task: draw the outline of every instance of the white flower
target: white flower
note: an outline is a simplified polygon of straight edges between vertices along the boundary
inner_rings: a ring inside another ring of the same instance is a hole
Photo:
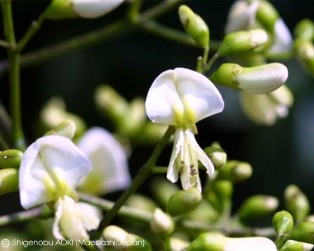
[[[115,138],[107,131],[101,128],[95,127],[88,130],[80,140],[77,145],[89,158],[93,167],[92,171],[85,176],[78,187],[82,191],[95,194],[102,194],[119,190],[124,189],[129,186],[131,179],[129,172],[126,154],[124,150]]]
[[[124,2],[124,0],[72,0],[73,7],[75,12],[80,16],[84,18],[96,18],[101,16],[110,12]]]
[[[289,89],[284,85],[278,89],[274,91],[267,94],[254,94],[243,92],[241,94],[240,99],[243,110],[248,117],[250,119],[255,122],[259,124],[266,125],[273,125],[278,118],[285,118],[288,114],[288,109],[292,106],[293,102],[293,96]]]
[[[73,144],[72,141],[65,137],[57,135],[51,135],[40,138],[27,148],[22,159],[19,172],[19,178],[20,198],[22,206],[26,209],[30,208],[34,206],[49,202],[53,202],[66,195],[76,197],[74,189],[84,175],[85,175],[91,170],[91,166],[90,162],[84,153]]]
[[[88,240],[89,236],[87,232],[93,229],[96,229],[100,221],[101,217],[101,213],[97,208],[86,203],[78,202],[80,203],[75,202],[73,199],[67,196],[59,198],[55,205],[55,218],[53,226],[53,233],[55,238],[60,239],[84,240]]]
[[[145,104],[147,114],[150,120],[156,123],[175,126],[176,130],[174,137],[174,145],[168,169],[167,177],[171,182],[176,182],[180,173],[182,185],[185,190],[195,186],[201,192],[201,186],[198,173],[198,160],[204,165],[209,175],[213,175],[214,167],[212,163],[197,143],[194,136],[196,132],[196,122],[222,111],[225,105],[219,92],[209,79],[201,74],[191,70],[183,68],[177,68],[173,70],[168,70],[160,74],[153,83],[148,92]]]

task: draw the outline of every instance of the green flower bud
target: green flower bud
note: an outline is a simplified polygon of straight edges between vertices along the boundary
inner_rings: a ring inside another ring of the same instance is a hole
[[[252,219],[265,216],[270,214],[274,212],[278,206],[279,203],[277,198],[273,197],[274,196],[260,195],[255,195],[248,198],[244,201],[236,214],[241,222],[246,222]]]
[[[172,216],[176,216],[182,214],[190,212],[196,208],[202,200],[202,196],[196,188],[190,188],[192,189],[185,190],[181,190],[177,192],[172,195],[171,196],[168,202],[167,208],[167,212]]]
[[[76,129],[76,125],[73,121],[69,120],[65,120],[56,127],[53,129],[47,132],[45,135],[53,135],[55,134],[63,136],[68,138],[71,139],[74,137]]]
[[[308,199],[302,191],[295,185],[289,185],[286,189],[284,194],[285,202],[287,210],[291,213],[297,223],[304,221],[307,216],[309,215],[310,209],[310,204]]]
[[[246,162],[242,162],[234,160],[230,161],[228,161],[224,167],[220,170],[219,171],[217,179],[222,179],[229,180],[235,183],[244,181],[251,177],[252,173],[252,168],[250,164]]]
[[[209,30],[207,25],[202,18],[193,12],[189,7],[185,5],[181,5],[179,8],[179,14],[180,20],[183,26],[186,31],[194,40],[201,48],[209,48]]]
[[[209,233],[204,233],[200,234],[197,238],[193,240],[189,246],[188,245],[187,251],[195,251],[206,250],[219,251],[223,251],[224,249],[225,243],[227,242],[227,238],[223,235],[220,233],[213,232]]]
[[[309,19],[304,19],[300,21],[299,21],[296,26],[294,32],[295,36],[299,39],[307,40],[310,41],[314,39],[314,23]]]
[[[167,180],[158,178],[158,179],[153,180],[152,184],[151,185],[152,193],[153,191],[154,196],[160,204],[164,207],[166,207],[171,196],[177,192],[179,191],[179,189],[175,184],[171,183]]]
[[[256,30],[244,31],[240,31],[231,33],[225,36],[218,50],[218,54],[221,56],[226,56],[239,53],[244,53],[251,52],[267,44],[268,40],[268,36],[266,32],[264,30],[260,29],[254,29]]]
[[[210,78],[213,82],[237,89],[245,91],[249,93],[259,94],[272,92],[284,84],[288,77],[288,72],[287,68],[283,64],[277,63],[271,63],[259,66],[251,67],[241,67],[240,65],[231,63],[225,63],[220,66],[212,75]]]
[[[198,206],[195,210],[191,211],[188,215],[185,215],[189,220],[201,222],[216,222],[219,216],[219,214],[215,208],[210,204],[207,201],[203,200]]]
[[[140,209],[149,212],[153,212],[156,208],[157,207],[154,201],[151,199],[147,197],[140,194],[134,194],[127,200],[126,205],[131,207],[134,208]]]
[[[112,225],[107,227],[103,230],[102,236],[107,242],[108,243],[112,243],[112,245],[109,245],[111,251],[112,250],[120,250],[122,249],[128,251],[139,251],[141,250],[148,251],[152,250],[151,245],[144,239],[138,236],[127,232],[121,228],[117,226]]]
[[[3,168],[19,168],[21,160],[23,156],[23,152],[19,151],[21,150],[13,149],[10,149],[0,152],[0,169]]]
[[[212,146],[206,147],[204,150],[214,165],[216,170],[218,170],[222,168],[226,163],[227,159],[227,155],[220,146],[219,143],[213,143]]]
[[[275,24],[279,17],[279,15],[277,11],[271,3],[265,0],[260,0],[259,3],[258,8],[256,14],[256,18],[266,29],[272,33],[274,32],[274,30]]]
[[[314,245],[306,243],[294,241],[293,240],[289,240],[287,241],[286,241],[282,248],[281,247],[280,251],[308,251],[312,250],[313,246]]]
[[[157,208],[154,213],[153,217],[150,223],[151,227],[151,228],[155,233],[160,234],[163,236],[168,236],[172,234],[175,228],[175,225],[172,219],[168,214],[164,213],[161,209]]]
[[[53,0],[46,10],[44,14],[46,18],[55,20],[62,19],[78,17],[87,18],[96,18],[106,14],[114,9],[120,5],[124,0],[105,0],[107,1],[99,0],[88,1],[74,0]]]
[[[312,42],[308,40],[302,39],[296,39],[294,43],[294,50],[297,57],[301,63],[304,67],[309,73],[314,75],[314,46]]]
[[[272,222],[275,230],[278,235],[286,235],[290,233],[294,226],[294,221],[292,216],[289,212],[282,210],[284,211],[277,212],[273,217]]]
[[[233,184],[228,180],[219,180],[215,181],[212,188],[215,193],[217,194],[218,198],[222,201],[229,201],[231,198],[233,194]]]
[[[5,169],[1,169],[0,172],[0,195],[7,194],[13,192],[18,191],[18,170],[15,168],[7,168]]]
[[[314,223],[312,222],[302,222],[296,226],[294,230],[290,233],[289,238],[290,239],[297,241],[304,242],[312,244],[314,244]]]

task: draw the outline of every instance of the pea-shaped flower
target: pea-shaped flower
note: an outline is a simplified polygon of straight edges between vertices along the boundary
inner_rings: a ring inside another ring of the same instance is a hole
[[[78,196],[74,190],[82,178],[90,171],[92,167],[90,162],[86,155],[69,139],[65,137],[57,135],[50,135],[40,138],[26,149],[22,159],[19,171],[19,184],[21,205],[26,209],[42,204],[49,203],[55,211],[55,218],[53,230],[54,236],[59,239],[67,238],[70,239],[79,239],[84,240],[88,239],[88,235],[87,231],[97,227],[100,220],[99,214],[95,208],[86,210],[86,205],[76,202]]]
[[[92,171],[90,172],[83,178],[78,187],[80,190],[85,192],[100,195],[106,193],[113,192],[128,187],[131,181],[131,178],[129,173],[126,153],[117,140],[106,130],[98,127],[95,127],[88,130],[78,142],[78,146],[89,158],[93,167]]]
[[[198,160],[202,163],[206,169],[209,176],[212,176],[214,172],[214,166],[208,157],[195,140],[194,134],[197,132],[195,123],[205,118],[223,111],[224,103],[220,93],[211,81],[201,74],[191,70],[183,68],[177,68],[173,70],[168,70],[160,74],[154,81],[148,92],[145,105],[147,115],[152,122],[171,126],[175,127],[174,139],[174,143],[167,174],[167,178],[172,182],[176,182],[180,173],[181,183],[185,190],[194,187],[201,191],[201,186],[198,167]]]

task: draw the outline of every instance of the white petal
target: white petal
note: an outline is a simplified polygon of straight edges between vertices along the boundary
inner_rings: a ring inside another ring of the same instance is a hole
[[[284,22],[280,17],[276,22],[275,25],[273,42],[271,46],[267,51],[267,53],[271,56],[278,56],[287,54],[291,51],[293,44],[293,39],[291,34],[288,28]]]
[[[207,171],[207,173],[211,178],[213,175],[215,170],[214,166],[212,162],[203,150],[198,144],[192,131],[188,130],[187,132],[186,130],[186,135],[188,138],[189,143],[192,148],[193,148],[197,155],[198,160],[203,164]]]
[[[84,203],[78,203],[66,195],[65,197],[59,199],[56,204],[55,220],[53,226],[53,233],[56,239],[62,239],[85,240],[89,239],[88,231],[97,228],[100,221],[100,211],[96,208],[88,204]]]
[[[80,16],[86,18],[96,18],[108,13],[117,7],[125,1],[123,0],[72,0],[73,4],[74,11]]]
[[[258,251],[277,251],[276,245],[270,239],[262,237],[246,237],[244,238],[228,238],[223,250],[226,251],[253,251],[251,250]]]
[[[154,81],[148,92],[145,104],[146,112],[150,120],[157,123],[168,125],[176,125],[174,110],[179,114],[179,116],[183,114],[184,108],[176,89],[175,81],[175,75],[173,70],[167,70],[159,75]]]
[[[176,160],[182,150],[182,149],[184,145],[184,134],[183,130],[176,130],[174,136],[174,140],[172,152],[168,168],[167,173],[167,179],[174,183],[175,182],[178,180],[178,168],[176,165]]]
[[[188,69],[182,68],[177,68],[173,71],[175,72],[176,84],[177,91],[185,107],[185,112],[190,112],[191,111],[195,113],[195,122],[199,121],[209,116],[213,115],[222,111],[224,107],[224,102],[220,93],[213,83],[209,79],[203,75],[197,72]]]
[[[91,165],[85,154],[80,151],[68,138],[57,135],[50,135],[38,139],[38,140],[28,147],[23,156],[19,172],[19,177],[20,197],[22,206],[27,209],[34,206],[57,199],[56,196],[60,193],[58,185],[66,186],[71,189],[74,189],[83,176],[87,174],[91,169]]]
[[[197,72],[183,68],[175,68],[177,69],[165,71],[156,78],[148,92],[145,105],[147,116],[154,122],[169,125],[182,126],[186,124],[194,124],[198,121],[212,115],[222,111],[224,106],[224,104],[221,95],[213,83],[208,78]]]
[[[128,168],[126,153],[116,139],[107,131],[98,127],[94,127],[87,131],[77,144],[80,149],[87,155],[92,163],[93,170],[84,177],[79,186],[82,191],[95,194],[102,194],[124,189],[129,186],[131,179]]]

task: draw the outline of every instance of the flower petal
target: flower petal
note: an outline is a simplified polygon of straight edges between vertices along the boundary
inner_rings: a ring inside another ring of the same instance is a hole
[[[55,200],[63,192],[61,188],[74,189],[82,177],[88,173],[91,169],[91,165],[85,154],[84,154],[74,145],[72,141],[65,137],[57,135],[51,135],[40,138],[27,148],[22,159],[19,174],[20,197],[22,206],[27,209],[34,206],[47,202]]]
[[[145,106],[148,117],[154,122],[168,125],[181,126],[194,124],[198,121],[212,115],[222,111],[224,106],[224,104],[221,95],[213,83],[208,78],[197,72],[183,68],[177,68],[173,70],[168,70],[159,75],[155,80],[149,90],[146,100]]]
[[[182,130],[176,130],[174,136],[174,140],[172,152],[168,168],[167,173],[167,179],[174,183],[175,182],[178,180],[179,167],[177,165],[177,159],[184,145],[184,134]]]
[[[76,13],[80,16],[86,18],[96,18],[108,13],[117,7],[125,1],[123,0],[72,0],[73,4],[73,7]]]
[[[92,163],[93,169],[82,180],[79,187],[82,191],[95,194],[102,194],[119,190],[124,189],[129,186],[131,179],[128,168],[126,153],[116,139],[107,131],[99,127],[95,127],[88,130],[78,143],[78,147],[88,156]]]

